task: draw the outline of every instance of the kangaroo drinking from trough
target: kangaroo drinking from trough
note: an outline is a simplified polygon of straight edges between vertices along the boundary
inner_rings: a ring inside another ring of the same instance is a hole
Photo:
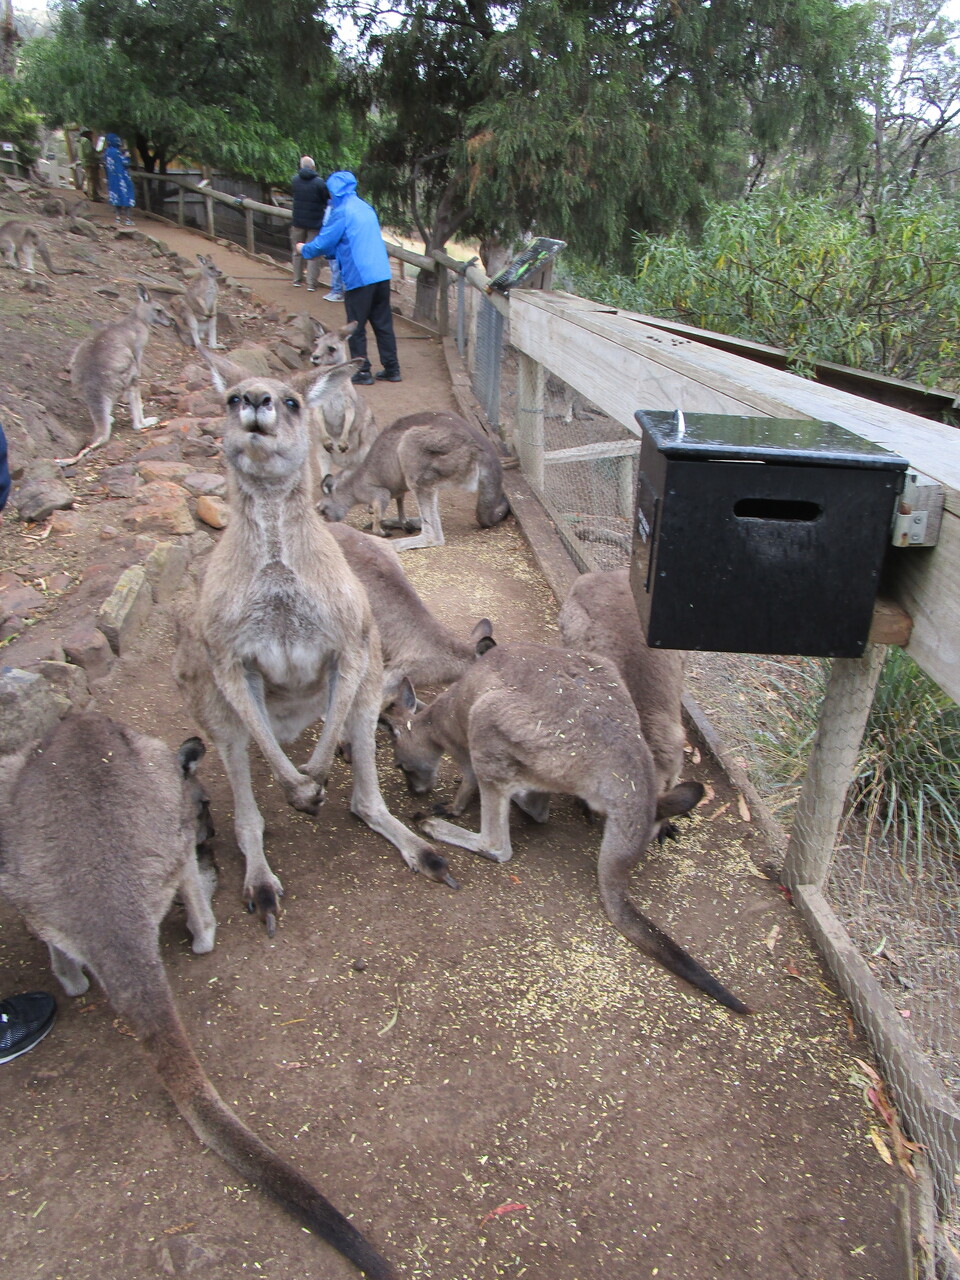
[[[314,412],[313,425],[315,432],[315,459],[317,466],[317,479],[321,480],[331,472],[331,461],[341,469],[353,469],[364,459],[379,431],[372,410],[351,381],[347,380],[329,389]],[[315,322],[317,336],[311,356],[312,365],[319,368],[331,368],[351,361],[348,341],[357,326],[355,320],[337,330],[326,330],[320,322]]]
[[[667,791],[678,783],[682,769],[685,734],[682,720],[683,654],[675,650],[651,649],[646,642],[630,586],[628,570],[583,573],[572,586],[559,612],[558,622],[563,641],[569,648],[599,652],[614,663],[636,706],[656,766],[658,791]]]
[[[187,284],[183,292],[172,296],[169,305],[180,333],[184,327],[189,333],[193,344],[198,350],[202,345],[218,350],[217,333],[218,280],[224,275],[209,256],[196,254],[200,269]]]
[[[137,733],[98,713],[66,717],[37,745],[0,763],[0,891],[20,910],[31,929],[48,943],[52,967],[68,995],[77,996],[89,989],[84,967],[97,978],[118,1015],[133,1029],[182,1115],[200,1139],[245,1177],[259,1184],[305,1225],[376,1280],[395,1280],[396,1272],[300,1172],[270,1149],[227,1107],[207,1077],[180,1021],[160,954],[159,928],[178,891],[184,901],[195,953],[212,951],[216,925],[210,906],[212,880],[203,883],[194,844],[208,835],[203,792],[192,773],[205,748],[198,738],[186,741],[176,756],[160,741]]]
[[[318,505],[323,518],[332,522],[343,520],[355,504],[364,503],[373,507],[373,533],[383,537],[383,515],[392,498],[396,500],[400,525],[404,525],[404,495],[411,490],[420,506],[422,533],[393,542],[395,550],[444,545],[444,538],[438,507],[438,491],[442,485],[455,485],[477,493],[476,520],[483,529],[499,523],[510,511],[502,486],[502,464],[490,440],[460,416],[448,411],[417,413],[400,419],[377,435],[365,459],[354,469],[323,479],[324,497]]]
[[[59,465],[70,465],[108,442],[112,431],[114,406],[123,393],[127,396],[133,430],[139,431],[156,424],[157,418],[144,419],[139,382],[143,355],[153,324],[169,327],[172,323],[171,317],[161,304],[153,299],[143,285],[137,285],[138,300],[127,316],[103,327],[82,341],[73,352],[69,366],[74,391],[87,405],[95,430],[92,441],[71,458],[57,459]]]
[[[307,414],[343,369],[308,371],[294,384],[250,375],[227,359],[204,352],[220,388],[226,391],[226,424],[222,447],[228,464],[230,520],[210,559],[196,607],[183,610],[175,660],[175,677],[222,758],[233,791],[237,840],[246,860],[245,897],[273,935],[282,885],[268,865],[263,848],[263,821],[253,793],[247,747],[253,738],[293,808],[316,814],[339,740],[351,742],[353,771],[352,812],[395,845],[410,868],[455,887],[442,856],[390,814],[381,795],[376,769],[375,740],[382,686],[380,642],[367,597],[313,504]],[[314,749],[303,768],[295,767],[281,748],[322,717],[325,724]]]
[[[49,272],[54,275],[83,274],[82,269],[76,267],[60,268],[55,266],[39,233],[31,224],[18,220],[10,220],[0,226],[0,248],[5,264],[12,268],[20,268],[28,273],[35,273],[35,257],[39,254]]]
[[[451,753],[464,777],[450,813],[458,817],[479,789],[482,827],[477,835],[437,816],[420,823],[429,835],[503,863],[512,857],[508,814],[513,799],[534,818],[546,820],[550,792],[575,795],[606,820],[598,861],[599,894],[609,919],[630,942],[671,971],[739,1013],[749,1009],[632,904],[627,895],[630,876],[663,822],[691,810],[704,795],[701,784],[687,783],[658,795],[653,761],[635,707],[613,664],[601,656],[530,644],[496,646],[419,714],[412,686],[404,685],[399,703],[404,716],[393,721],[396,759],[414,793],[423,794],[433,786],[442,754]]]
[[[350,567],[366,591],[380,637],[383,662],[382,706],[386,707],[396,699],[405,676],[417,688],[451,684],[476,660],[478,642],[492,635],[492,624],[486,618],[478,620],[468,639],[462,640],[441,623],[427,608],[403,571],[400,560],[392,545],[341,523],[329,525],[329,531],[339,544]]]

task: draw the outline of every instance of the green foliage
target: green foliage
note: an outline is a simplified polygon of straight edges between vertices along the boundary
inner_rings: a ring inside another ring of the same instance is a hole
[[[18,83],[0,78],[0,140],[14,143],[24,160],[31,162],[39,156],[41,119]]]
[[[150,166],[177,155],[264,182],[287,183],[301,152],[309,148],[321,167],[340,163],[334,145],[350,127],[348,118],[332,97],[334,69],[329,49],[331,30],[294,3],[262,10],[218,0],[156,0],[147,6],[136,0],[71,0],[62,8],[54,36],[29,42],[23,52],[22,75],[32,97],[50,124],[78,123],[121,134],[140,151],[142,160]],[[301,57],[278,63],[286,46],[275,27],[283,15],[288,39],[296,33]]]
[[[575,273],[574,287],[601,301],[780,347],[802,368],[814,361],[828,361],[931,384],[955,382],[960,358],[960,273],[960,204],[917,193],[879,203],[868,213],[838,206],[832,196],[804,198],[766,193],[731,204],[711,204],[698,240],[680,232],[659,238],[645,233],[635,238],[636,274],[632,280],[619,275],[605,282],[595,269]]]

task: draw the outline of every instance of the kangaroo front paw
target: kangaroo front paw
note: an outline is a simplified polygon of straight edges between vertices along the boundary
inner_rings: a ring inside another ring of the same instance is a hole
[[[278,878],[270,873],[269,880],[257,885],[244,885],[244,895],[247,911],[252,914],[256,913],[265,926],[269,938],[275,936],[277,920],[280,910],[279,898],[283,895],[283,887]]]
[[[299,811],[312,815],[316,814],[325,799],[325,782],[315,780],[301,773],[299,780],[285,789],[287,801],[291,806]]]

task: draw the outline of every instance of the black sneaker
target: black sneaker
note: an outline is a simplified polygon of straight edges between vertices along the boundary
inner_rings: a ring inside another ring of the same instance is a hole
[[[43,992],[33,992],[15,996],[0,1002],[0,1063],[8,1062],[31,1049],[44,1038],[51,1029],[56,1019],[56,1003],[53,997]]]
[[[352,383],[362,385],[374,385],[374,378],[369,370],[362,370],[354,374],[351,379]]]
[[[396,383],[403,381],[402,376],[399,370],[389,371],[385,369],[380,369],[374,376],[376,380],[392,382]]]

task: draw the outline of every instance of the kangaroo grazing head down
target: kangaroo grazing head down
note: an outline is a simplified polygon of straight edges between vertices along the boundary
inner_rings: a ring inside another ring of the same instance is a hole
[[[357,327],[357,322],[353,321],[337,330],[327,330],[318,322],[314,323],[317,335],[311,355],[312,365],[319,367],[332,367],[350,360],[348,341]]]
[[[404,776],[409,792],[414,795],[426,795],[435,787],[443,750],[427,731],[425,718],[418,715],[419,702],[410,680],[404,677],[389,716],[382,717],[393,737],[395,763]]]
[[[330,474],[324,477],[321,484],[322,496],[317,504],[317,508],[323,519],[330,523],[337,523],[344,520],[354,504],[352,498],[344,497],[342,490],[347,487],[346,482],[352,473],[348,471],[342,471],[336,475]],[[338,487],[341,491],[338,495]]]

